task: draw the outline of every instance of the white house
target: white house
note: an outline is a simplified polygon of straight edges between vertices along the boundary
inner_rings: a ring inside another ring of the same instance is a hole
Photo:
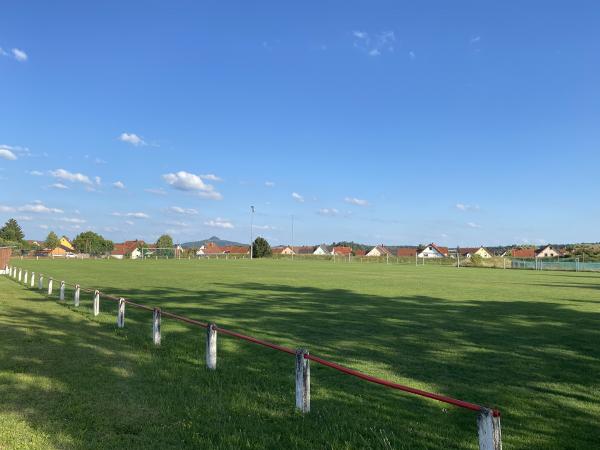
[[[448,249],[445,247],[440,247],[433,243],[428,245],[416,255],[420,258],[439,258],[448,257]]]
[[[382,256],[391,255],[391,252],[386,248],[382,245],[377,245],[379,246],[376,246],[367,253],[366,256],[373,256],[377,257]]]
[[[559,257],[560,255],[561,254],[550,245],[540,247],[538,250],[536,250],[535,256],[538,258],[555,257]]]
[[[331,253],[328,248],[325,244],[322,244],[318,246],[313,253],[315,255],[330,255]]]
[[[493,255],[486,249],[483,247],[479,247],[475,248],[460,248],[460,255],[467,258],[471,258],[473,255],[477,255],[481,257],[486,259],[488,258],[492,258]]]

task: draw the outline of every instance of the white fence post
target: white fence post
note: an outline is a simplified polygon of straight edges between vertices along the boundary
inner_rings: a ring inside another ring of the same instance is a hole
[[[75,286],[74,297],[74,305],[75,307],[79,307],[80,301],[80,287],[77,283]]]
[[[63,281],[60,282],[59,296],[59,300],[64,300],[65,298],[65,282]]]
[[[7,266],[8,270],[8,274],[9,278],[12,277],[12,270],[13,270],[12,266]]]
[[[16,266],[13,271],[13,278],[16,279],[17,279],[17,274],[18,272]]]
[[[119,300],[118,309],[117,320],[117,324],[118,328],[124,328],[125,320],[125,302],[124,298],[120,298]]]
[[[94,316],[98,316],[100,311],[100,292],[97,290],[96,289],[94,293],[93,306],[93,314]]]
[[[153,342],[156,346],[160,346],[161,342],[161,308],[154,308],[153,313]]]
[[[34,288],[35,284],[35,272],[32,272],[31,275],[31,280],[30,287],[33,288]]]
[[[309,361],[304,355],[308,355],[308,351],[303,349],[296,349],[295,378],[296,408],[303,413],[307,413],[310,412],[310,366]]]
[[[22,279],[22,270],[23,269],[19,268],[18,277],[18,282],[20,283]]]
[[[49,278],[48,285],[48,290],[47,292],[48,296],[52,295],[53,289],[53,278]]]
[[[209,323],[207,328],[206,343],[206,363],[208,368],[214,370],[216,369],[217,361],[217,326],[213,323]]]
[[[39,277],[38,285],[38,289],[40,289],[40,291],[43,287],[43,274],[40,274]]]
[[[25,286],[26,285],[28,284],[28,270],[25,270],[24,274],[24,278],[23,282]]]
[[[499,414],[495,415],[493,411],[483,407],[477,418],[479,442],[479,446],[480,450],[502,450],[500,417]]]

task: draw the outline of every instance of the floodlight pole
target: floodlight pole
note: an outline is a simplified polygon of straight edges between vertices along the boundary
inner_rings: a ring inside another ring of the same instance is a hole
[[[250,236],[250,258],[252,261],[253,257],[253,219],[255,210],[254,206],[251,206],[251,217]]]
[[[292,252],[291,256],[292,262],[294,258],[294,215],[292,214],[291,218],[292,222],[291,227],[291,236]]]

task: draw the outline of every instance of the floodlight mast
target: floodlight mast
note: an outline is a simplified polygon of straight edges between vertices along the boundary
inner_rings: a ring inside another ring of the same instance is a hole
[[[252,261],[253,257],[253,219],[255,210],[254,206],[250,206],[251,210],[251,217],[250,236],[250,258]]]

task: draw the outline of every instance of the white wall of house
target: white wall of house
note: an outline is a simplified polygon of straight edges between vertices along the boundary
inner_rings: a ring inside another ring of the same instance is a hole
[[[140,250],[137,248],[131,252],[131,254],[130,258],[132,259],[136,259],[141,258],[142,254]]]
[[[290,255],[294,254],[294,251],[289,247],[285,247],[281,253],[281,254],[286,255]]]
[[[423,258],[441,258],[445,256],[439,252],[431,246],[427,246],[426,248],[421,251],[418,255],[418,257]]]
[[[382,256],[385,254],[377,247],[375,247],[369,251],[366,255],[367,256],[373,256],[377,257]]]
[[[492,256],[485,248],[481,247],[475,252],[475,254],[480,256],[483,258],[491,258]]]
[[[124,259],[124,255],[120,254],[118,255],[111,255],[111,258],[118,259],[120,260]]]
[[[312,253],[315,255],[329,255],[330,253],[324,249],[320,246]]]
[[[536,256],[541,258],[548,257],[556,257],[560,256],[559,253],[550,246],[546,246],[545,248],[536,254]]]

